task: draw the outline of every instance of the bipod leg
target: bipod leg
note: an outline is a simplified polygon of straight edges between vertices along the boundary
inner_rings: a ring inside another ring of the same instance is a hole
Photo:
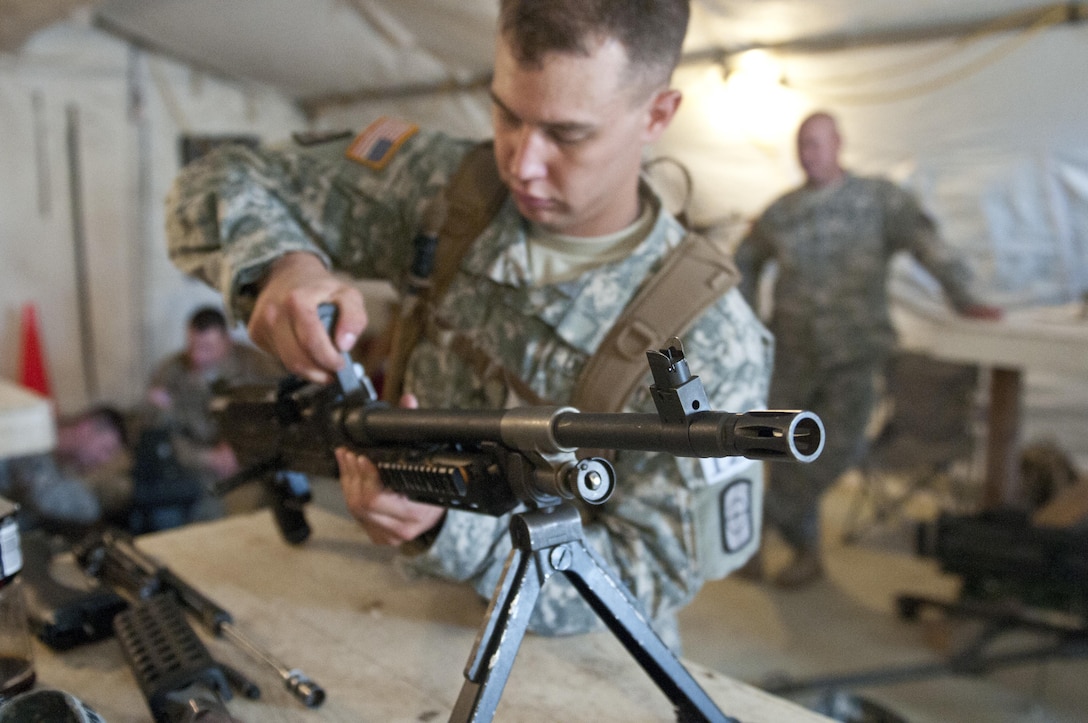
[[[529,545],[519,540],[512,520],[510,533],[514,539],[514,546],[507,558],[502,576],[491,598],[487,612],[465,669],[465,681],[449,720],[453,722],[470,721],[490,721],[493,717],[543,583],[547,576]]]
[[[543,584],[556,572],[563,573],[591,607],[673,704],[680,722],[711,721],[718,723],[738,723],[735,719],[725,716],[642,616],[630,594],[585,544],[578,510],[569,504],[514,515],[510,528],[513,545],[465,670],[465,682],[449,721],[488,721],[492,719]]]
[[[737,723],[736,719],[726,716],[691,675],[643,617],[630,594],[584,542],[580,533],[574,541],[554,547],[550,559],[558,571],[563,573],[612,632],[672,703],[681,722],[710,721],[725,723]],[[580,520],[575,509],[575,521],[580,528]]]

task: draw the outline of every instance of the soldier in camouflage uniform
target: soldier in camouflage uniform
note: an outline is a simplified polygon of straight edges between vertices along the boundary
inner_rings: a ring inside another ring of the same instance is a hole
[[[215,422],[208,408],[214,387],[218,382],[230,385],[276,381],[285,372],[274,358],[250,346],[236,342],[231,338],[224,314],[215,307],[201,307],[191,314],[187,323],[185,348],[164,358],[152,373],[147,394],[148,410],[146,423],[153,428],[161,428],[169,432],[173,450],[179,462],[199,480],[201,490],[211,489],[215,483],[240,471],[237,459],[229,446],[219,438]],[[205,516],[221,514],[213,500],[207,500]]]
[[[911,195],[886,179],[857,177],[839,166],[841,141],[834,118],[825,113],[813,114],[802,123],[797,136],[799,157],[807,182],[771,204],[755,223],[737,251],[736,261],[743,274],[742,288],[747,299],[755,301],[760,272],[767,261],[777,261],[778,275],[774,288],[771,328],[777,338],[770,401],[772,408],[805,408],[819,415],[827,428],[823,455],[811,465],[775,467],[765,506],[767,526],[777,529],[795,552],[794,561],[775,578],[785,588],[807,583],[822,575],[819,547],[819,500],[840,474],[862,458],[866,443],[865,430],[876,400],[876,384],[895,343],[895,333],[890,320],[886,285],[889,261],[896,252],[908,251],[937,279],[956,312],[978,318],[996,318],[1000,310],[976,303],[969,294],[967,269],[939,240],[934,223]]]
[[[122,454],[126,440],[126,428],[123,416],[112,407],[101,406],[88,409],[77,415],[57,421],[56,444],[52,451],[0,460],[0,495],[20,504],[20,525],[24,530],[41,525],[67,527],[87,527],[100,521],[104,512],[115,512],[111,504],[117,497],[127,497],[130,492],[130,484],[112,464]]]
[[[641,284],[686,233],[639,177],[642,149],[668,126],[680,97],[668,84],[685,31],[688,11],[686,0],[650,2],[504,1],[492,94],[497,170],[509,193],[497,214],[470,247],[408,363],[404,385],[425,408],[505,408],[526,402],[525,389],[539,400],[566,404],[583,367]],[[342,313],[334,336],[340,349],[351,348],[364,323],[358,291],[325,271],[331,267],[359,278],[402,279],[412,260],[411,240],[421,227],[424,211],[474,144],[383,118],[351,142],[333,142],[280,152],[227,149],[183,171],[168,203],[172,259],[183,269],[220,287],[232,312],[248,319],[253,340],[279,355],[288,368],[321,381],[341,360],[315,317],[318,302],[336,301]],[[619,576],[667,643],[678,646],[675,611],[691,599],[705,579],[722,577],[750,557],[758,544],[762,482],[759,465],[744,459],[725,465],[658,454],[619,453],[615,460],[619,489],[605,505],[584,511],[586,540]],[[413,570],[468,582],[490,597],[511,547],[508,516],[496,518],[420,504],[383,490],[369,461],[337,449],[347,505],[375,542],[402,545],[404,563]],[[707,309],[684,334],[693,374],[699,374],[715,409],[740,411],[764,406],[773,344],[770,336],[735,288]],[[561,575],[543,588],[530,627],[545,634],[575,634],[600,627],[595,615]],[[724,535],[719,511],[724,488],[742,484],[739,535]],[[654,411],[648,392],[626,401],[627,411]]]

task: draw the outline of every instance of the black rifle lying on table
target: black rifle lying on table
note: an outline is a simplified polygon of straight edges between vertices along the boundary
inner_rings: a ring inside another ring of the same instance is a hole
[[[133,600],[132,609],[141,611],[128,623],[129,636],[121,636],[116,619],[114,626],[121,640],[138,640],[138,634],[148,629],[145,622],[150,616],[166,630],[179,631],[177,623],[162,624],[157,618],[167,603],[150,604],[153,599],[166,598],[196,618],[209,633],[232,643],[253,661],[274,669],[289,693],[307,707],[316,708],[325,701],[325,691],[299,669],[286,666],[239,629],[230,613],[168,567],[138,548],[129,533],[114,529],[106,529],[90,534],[72,547],[73,554],[86,573],[121,591]],[[228,666],[217,664],[227,680],[249,697],[256,697],[260,692],[249,680]],[[163,696],[175,692],[172,685],[156,679],[155,684],[162,688],[156,692]],[[133,668],[146,695],[151,684],[140,677],[141,669],[133,664]],[[198,665],[196,678],[206,679],[207,670]],[[173,651],[167,654],[176,661],[185,658],[183,654]],[[154,696],[148,696],[149,706],[154,704]],[[170,637],[150,635],[164,640]]]
[[[682,720],[727,720],[646,622],[630,594],[584,542],[579,513],[570,500],[599,505],[608,499],[616,485],[615,470],[605,457],[576,458],[577,449],[660,452],[689,457],[745,456],[753,459],[813,461],[823,449],[823,425],[817,416],[807,411],[756,411],[733,413],[712,411],[700,380],[690,374],[679,339],[666,349],[646,352],[654,384],[649,387],[659,414],[582,413],[571,407],[534,406],[505,410],[437,410],[392,408],[379,401],[361,366],[344,353],[344,364],[333,383],[324,386],[289,377],[276,386],[250,385],[218,390],[210,405],[221,434],[248,469],[218,487],[221,493],[253,479],[264,479],[273,493],[276,520],[286,540],[298,544],[311,533],[302,511],[310,496],[305,474],[337,476],[334,448],[345,447],[374,461],[385,487],[418,501],[496,516],[517,510],[511,521],[513,548],[466,670],[466,682],[450,720],[487,720],[492,716],[543,582],[554,572],[563,573],[675,705]],[[334,309],[324,304],[321,311],[328,329],[335,328]]]

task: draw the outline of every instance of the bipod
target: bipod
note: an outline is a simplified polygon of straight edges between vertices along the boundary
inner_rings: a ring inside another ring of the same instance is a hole
[[[449,721],[491,721],[543,585],[556,572],[564,575],[669,699],[677,712],[677,721],[716,721],[738,723],[735,719],[725,716],[640,614],[630,594],[585,543],[579,512],[571,503],[518,513],[511,518],[510,532],[513,545],[465,669],[465,681]]]

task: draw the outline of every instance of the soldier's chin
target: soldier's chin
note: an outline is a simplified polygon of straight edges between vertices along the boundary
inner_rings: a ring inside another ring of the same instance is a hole
[[[557,203],[553,200],[549,199],[534,197],[524,194],[516,192],[512,194],[516,204],[521,214],[532,221],[540,223],[544,222],[550,218],[554,219],[558,211]]]
[[[523,217],[536,226],[551,233],[564,234],[569,221],[565,215],[557,211],[554,207],[548,208],[541,208],[537,207],[523,208],[519,203],[518,207]]]

